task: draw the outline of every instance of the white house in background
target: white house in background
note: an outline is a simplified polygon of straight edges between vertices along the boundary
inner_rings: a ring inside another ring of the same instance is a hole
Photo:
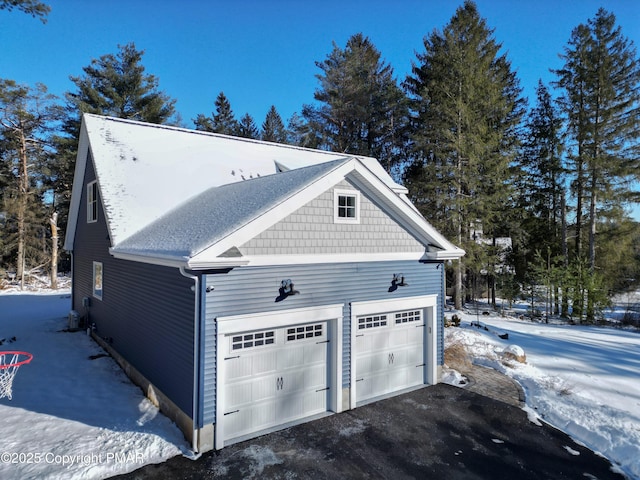
[[[73,253],[73,315],[91,330],[93,337],[116,358],[131,378],[178,424],[197,451],[205,451],[323,415],[341,412],[376,399],[438,382],[443,356],[444,261],[464,255],[429,224],[408,201],[405,188],[395,183],[375,159],[288,146],[100,116],[84,115],[81,131],[65,248]]]

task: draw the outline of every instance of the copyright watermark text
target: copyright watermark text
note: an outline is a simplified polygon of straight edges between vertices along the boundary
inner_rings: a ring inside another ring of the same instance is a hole
[[[131,452],[114,452],[91,454],[76,454],[72,455],[60,454],[49,452],[0,452],[0,463],[7,464],[53,464],[71,467],[75,465],[82,465],[86,466],[104,464],[145,464],[144,453],[137,451]]]

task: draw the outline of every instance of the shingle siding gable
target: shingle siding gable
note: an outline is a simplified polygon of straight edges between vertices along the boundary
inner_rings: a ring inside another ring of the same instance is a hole
[[[425,247],[388,215],[368,196],[360,191],[360,221],[356,224],[334,223],[334,189],[358,191],[352,184],[344,180],[295,212],[240,247],[240,251],[245,255],[272,255],[369,253],[373,254],[395,252],[425,252]]]

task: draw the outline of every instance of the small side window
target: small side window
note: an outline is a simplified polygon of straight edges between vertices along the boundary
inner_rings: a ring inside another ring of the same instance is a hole
[[[93,296],[98,299],[102,300],[103,286],[103,264],[100,262],[93,262]]]
[[[358,191],[354,190],[334,190],[334,223],[360,223],[360,195]]]
[[[98,213],[98,193],[97,182],[93,181],[87,185],[87,222],[92,223],[97,221]]]

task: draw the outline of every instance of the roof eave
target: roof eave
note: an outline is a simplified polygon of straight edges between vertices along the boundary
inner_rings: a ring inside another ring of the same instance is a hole
[[[464,256],[466,252],[462,249],[457,248],[452,250],[446,250],[428,251],[425,255],[426,259],[431,260],[457,260]]]

